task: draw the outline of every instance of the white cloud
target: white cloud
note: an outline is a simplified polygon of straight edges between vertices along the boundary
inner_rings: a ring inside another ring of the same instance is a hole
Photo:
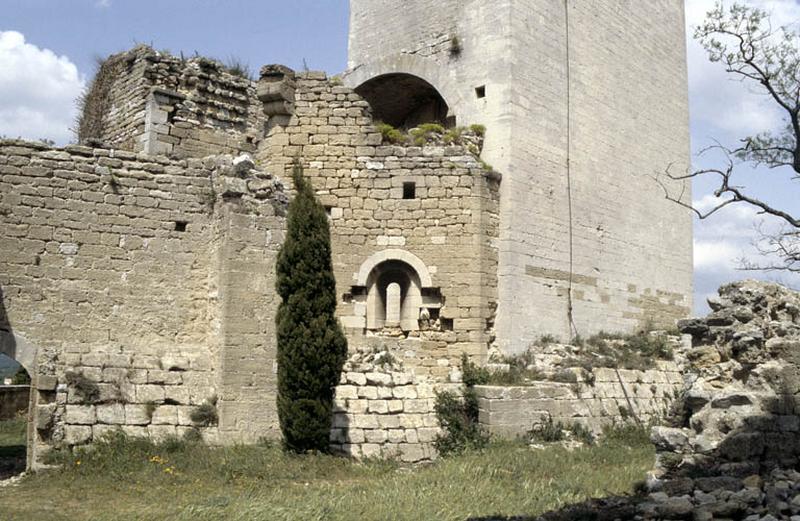
[[[101,8],[107,8],[111,6],[111,0],[98,0],[95,5],[96,7]]]
[[[0,135],[33,139],[51,139],[62,145],[71,139],[70,128],[73,124],[76,112],[75,101],[85,86],[85,79],[80,75],[76,66],[65,56],[58,56],[51,51],[26,42],[23,34],[15,31],[0,31],[0,107]]]
[[[780,125],[782,114],[755,86],[732,80],[721,65],[710,63],[705,52],[693,38],[694,27],[703,22],[706,13],[714,7],[716,0],[686,0],[687,42],[693,147],[697,150],[709,145],[712,137],[727,145],[735,145],[740,138],[763,131],[774,129]],[[765,232],[776,231],[782,223],[776,219],[758,214],[754,208],[745,204],[732,204],[706,220],[697,220],[695,224],[695,313],[702,314],[707,312],[706,297],[715,294],[719,285],[745,278],[755,278],[780,282],[789,286],[800,287],[800,276],[781,272],[740,271],[742,260],[762,265],[769,261],[758,253],[754,244],[760,237],[758,226]],[[744,183],[748,192],[753,192],[769,201],[779,201],[777,205],[787,207],[794,199],[785,197],[783,191],[796,189],[765,173],[760,176],[745,165],[738,165],[737,170],[737,183]],[[748,0],[747,3],[764,9],[770,13],[773,26],[789,25],[796,28],[800,15],[800,5],[794,0]],[[696,199],[693,206],[702,211],[707,211],[723,201],[711,195],[704,195],[718,186],[714,178],[695,183]],[[705,166],[718,166],[724,163],[724,157],[712,155],[698,160]],[[724,5],[730,5],[733,0],[726,0]]]
[[[688,0],[686,4],[687,32],[687,45],[692,116],[694,123],[708,127],[717,138],[739,138],[775,128],[777,123],[781,121],[782,114],[763,92],[750,82],[746,83],[732,79],[725,71],[721,64],[713,64],[709,62],[705,51],[693,38],[694,28],[704,21],[706,13],[714,7],[716,0]],[[749,0],[747,4],[759,7],[769,12],[773,26],[795,26],[800,18],[800,5],[793,0]],[[696,136],[704,140],[710,136]],[[708,143],[695,143],[700,147]],[[726,1],[725,6],[730,5],[732,1]]]

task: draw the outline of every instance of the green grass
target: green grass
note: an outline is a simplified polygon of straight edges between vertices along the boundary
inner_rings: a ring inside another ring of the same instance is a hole
[[[0,421],[0,448],[23,446],[24,448],[26,441],[26,418],[22,416],[13,420]]]
[[[618,439],[570,452],[560,447],[537,451],[520,444],[496,443],[481,452],[470,452],[426,466],[408,467],[392,462],[370,461],[364,463],[328,456],[290,456],[273,446],[239,446],[213,449],[202,445],[175,441],[157,446],[141,441],[120,438],[98,445],[94,451],[79,456],[65,455],[63,469],[44,472],[25,478],[18,486],[0,488],[0,517],[16,521],[35,520],[272,520],[417,520],[421,519],[458,520],[491,515],[533,515],[592,497],[628,493],[654,464],[654,450],[647,444],[631,445]]]
[[[4,479],[20,472],[25,469],[26,443],[26,420],[24,416],[12,420],[0,421],[0,479]],[[0,519],[3,519],[1,515],[3,511],[0,507]]]

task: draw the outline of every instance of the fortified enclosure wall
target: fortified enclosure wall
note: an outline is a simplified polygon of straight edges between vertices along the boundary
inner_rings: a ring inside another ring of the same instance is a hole
[[[27,142],[0,141],[0,210],[4,223],[0,231],[0,285],[2,292],[2,351],[15,358],[34,358],[22,351],[36,349],[36,366],[28,367],[34,386],[29,462],[35,465],[50,447],[85,444],[112,429],[159,438],[193,429],[191,414],[199,404],[218,398],[219,426],[203,430],[208,439],[223,441],[252,441],[276,429],[273,364],[275,360],[273,319],[277,301],[273,288],[275,254],[282,240],[285,200],[279,184],[247,162],[228,157],[179,160],[115,150],[75,146],[53,149]]]
[[[538,337],[548,333],[566,340],[575,334],[569,323],[570,293],[575,324],[582,336],[600,331],[631,331],[649,321],[668,328],[691,311],[691,213],[667,200],[652,175],[672,165],[676,172],[688,166],[689,147],[683,1],[657,0],[652,2],[507,0],[488,3],[477,0],[412,0],[400,3],[389,0],[351,0],[350,68],[344,81],[355,88],[388,74],[411,74],[431,83],[446,101],[457,124],[484,123],[488,131],[483,157],[503,174],[500,203],[497,336],[499,348],[508,353],[521,353]],[[690,200],[689,187],[672,186],[672,191]]]
[[[16,358],[36,353],[31,431],[32,465],[50,448],[83,445],[114,429],[158,439],[199,429],[208,441],[247,441],[276,436],[274,316],[278,301],[273,285],[275,255],[283,237],[285,195],[273,174],[284,177],[293,161],[300,159],[330,214],[340,316],[348,334],[352,356],[337,399],[337,420],[331,437],[337,448],[354,455],[396,455],[411,462],[433,456],[433,388],[448,381],[462,352],[482,359],[491,341],[496,296],[495,253],[499,177],[482,166],[465,145],[480,144],[480,136],[466,136],[464,145],[384,146],[369,114],[369,106],[358,95],[315,72],[297,76],[283,66],[264,67],[260,83],[247,85],[248,116],[229,126],[186,88],[231,80],[227,74],[203,76],[201,60],[183,61],[139,48],[108,60],[107,65],[128,68],[95,84],[90,99],[103,101],[95,148],[80,146],[52,149],[31,142],[3,142],[0,151],[3,222],[0,270],[4,295],[3,350]],[[380,372],[357,361],[375,351],[389,351],[398,363],[389,379],[353,375]],[[191,415],[204,403],[216,403],[219,423],[205,428]],[[197,156],[246,148],[252,135],[259,169],[248,156]],[[169,89],[176,102],[170,107],[156,106]],[[149,99],[141,106],[133,95],[121,99],[122,92],[137,92]],[[98,116],[89,100],[84,118]]]

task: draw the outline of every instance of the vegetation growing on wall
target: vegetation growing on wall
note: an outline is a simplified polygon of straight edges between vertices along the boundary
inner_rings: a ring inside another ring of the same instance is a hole
[[[97,59],[95,77],[88,85],[77,101],[78,114],[74,131],[77,135],[78,142],[82,144],[91,139],[98,139],[103,135],[105,120],[111,109],[110,92],[114,81],[118,78],[121,68],[127,60],[134,59],[126,54],[121,54],[105,59]]]
[[[323,207],[316,198],[312,187],[303,175],[302,169],[297,163],[292,171],[296,195],[288,207],[286,237],[277,259],[277,290],[282,300],[277,312],[278,386],[278,411],[285,447],[293,452],[328,451],[335,386],[339,381],[347,350],[346,340],[334,312],[336,307],[335,281],[332,269],[330,234],[327,217]]]
[[[478,398],[473,386],[485,384],[489,381],[489,372],[484,368],[479,367],[470,361],[466,355],[462,355],[461,369],[464,388],[462,398],[449,391],[437,393],[435,408],[436,415],[443,432],[436,437],[433,444],[441,456],[446,456],[460,453],[467,449],[478,449],[486,447],[489,441],[489,437],[480,426],[478,420]]]

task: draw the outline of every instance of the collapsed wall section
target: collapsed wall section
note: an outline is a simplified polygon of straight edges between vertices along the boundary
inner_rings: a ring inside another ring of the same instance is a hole
[[[100,65],[92,85],[85,95],[79,120],[79,141],[83,144],[102,145],[135,152],[143,151],[152,154],[168,154],[178,158],[207,156],[212,154],[252,152],[259,137],[265,120],[261,104],[256,97],[255,84],[243,71],[232,71],[219,62],[202,57],[184,58],[157,51],[147,46],[139,46],[129,51],[111,56]]]
[[[205,437],[222,442],[254,438],[274,427],[274,342],[271,327],[276,304],[273,297],[274,257],[282,236],[285,202],[280,185],[245,161],[234,164],[229,157],[180,160],[121,151],[73,146],[58,150],[20,141],[0,141],[0,208],[4,224],[0,232],[0,281],[5,319],[3,346],[37,345],[30,444],[36,455],[28,460],[35,466],[50,448],[86,444],[113,430],[156,438],[181,434],[197,426],[191,415],[200,404],[216,402],[221,424],[204,430]],[[229,407],[259,412],[231,427]],[[259,311],[240,314],[240,310],[251,305]]]

